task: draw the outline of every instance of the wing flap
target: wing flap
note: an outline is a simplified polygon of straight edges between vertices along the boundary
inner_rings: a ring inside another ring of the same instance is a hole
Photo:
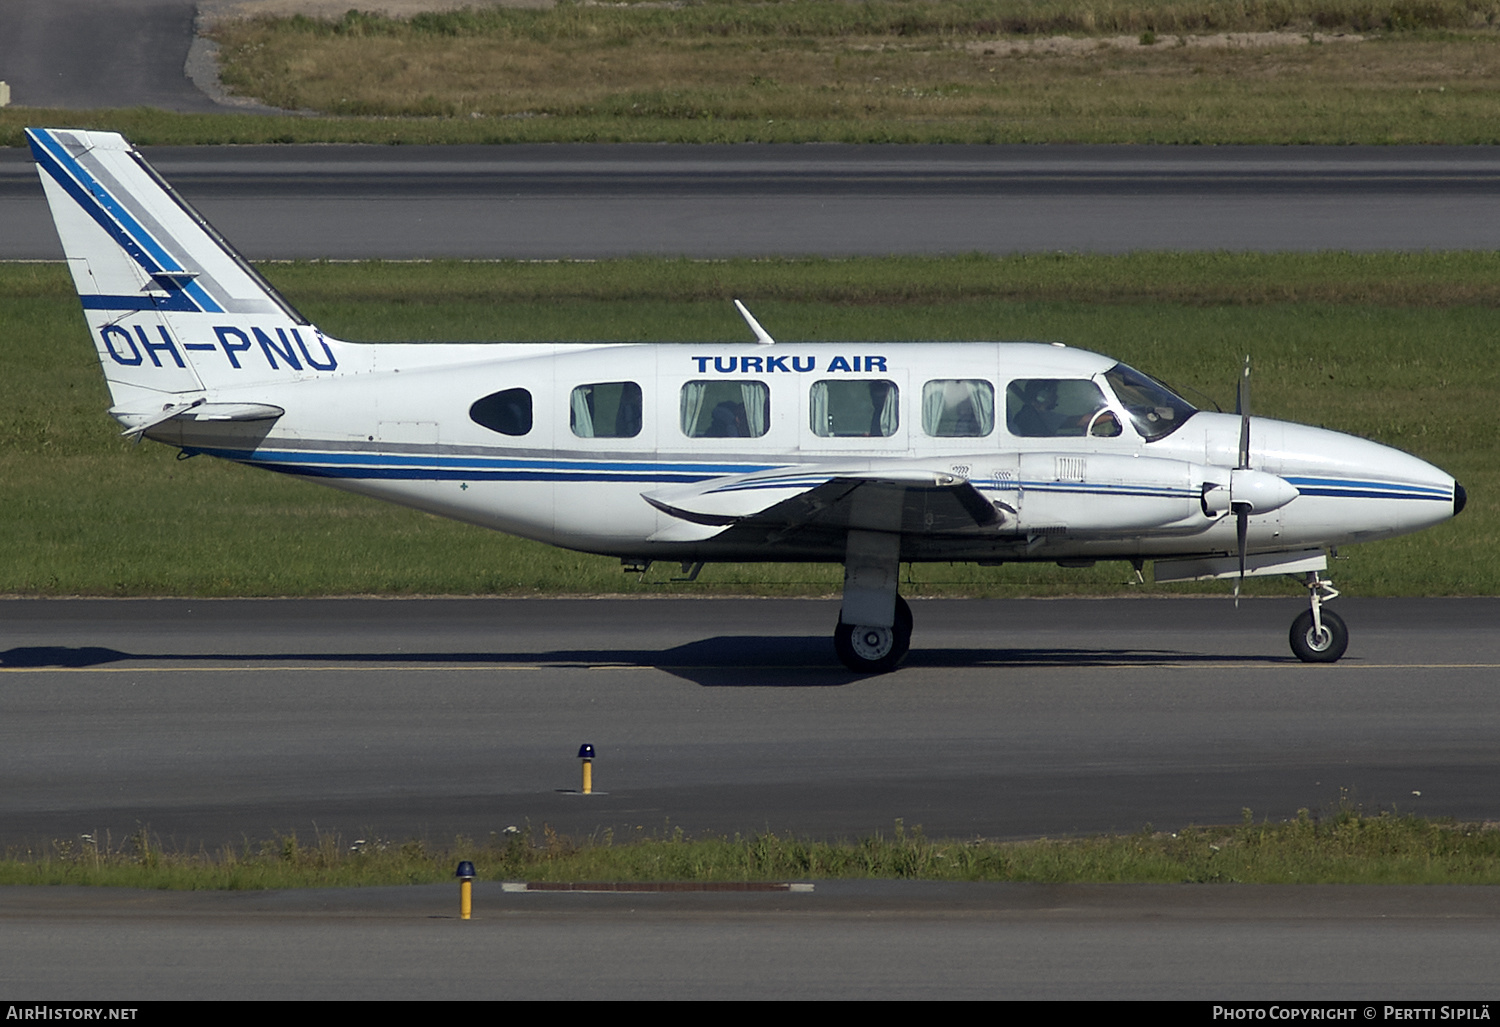
[[[728,477],[660,490],[642,495],[651,505],[679,520],[705,527],[759,527],[784,533],[806,529],[826,531],[872,530],[912,534],[967,533],[1003,522],[1002,513],[966,479],[949,472],[925,467],[891,466],[866,469],[831,471],[785,470]]]

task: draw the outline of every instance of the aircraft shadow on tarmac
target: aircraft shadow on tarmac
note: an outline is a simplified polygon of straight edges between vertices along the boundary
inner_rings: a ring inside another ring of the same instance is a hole
[[[840,667],[827,638],[798,636],[716,636],[663,650],[585,649],[535,652],[261,653],[137,653],[102,647],[23,646],[0,652],[0,668],[9,670],[90,669],[125,663],[156,665],[200,664],[206,666],[371,666],[447,666],[600,667],[656,669],[707,687],[830,687],[870,680]],[[1165,649],[1109,650],[1082,647],[1076,648],[945,648],[913,649],[902,668],[944,668],[1145,667],[1169,665],[1294,663],[1290,656],[1201,654]]]

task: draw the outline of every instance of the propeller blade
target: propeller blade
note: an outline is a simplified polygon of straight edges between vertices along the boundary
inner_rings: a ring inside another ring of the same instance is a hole
[[[1250,358],[1247,354],[1237,391],[1236,404],[1236,412],[1241,418],[1241,426],[1238,456],[1238,468],[1249,469],[1250,443]]]
[[[1241,419],[1237,470],[1250,470],[1250,356],[1246,355],[1243,369],[1238,384],[1236,399],[1236,412]],[[1248,527],[1248,518],[1252,508],[1251,503],[1232,503],[1232,509],[1236,515],[1237,543],[1239,574],[1235,584],[1234,593],[1235,605],[1237,609],[1245,574]]]
[[[1250,508],[1248,504],[1235,504],[1237,519],[1237,539],[1239,570],[1239,575],[1236,581],[1234,593],[1236,609],[1245,575],[1248,526],[1248,519]]]

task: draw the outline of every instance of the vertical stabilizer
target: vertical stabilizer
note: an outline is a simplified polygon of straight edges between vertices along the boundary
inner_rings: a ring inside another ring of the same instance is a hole
[[[28,128],[29,142],[117,411],[133,415],[193,402],[221,389],[324,375],[336,371],[347,345],[327,340],[307,322],[117,133]]]

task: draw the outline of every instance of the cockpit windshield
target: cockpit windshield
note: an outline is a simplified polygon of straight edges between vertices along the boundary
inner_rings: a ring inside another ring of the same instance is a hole
[[[1161,383],[1120,362],[1105,373],[1105,377],[1140,435],[1148,442],[1165,437],[1182,425],[1197,409]]]

